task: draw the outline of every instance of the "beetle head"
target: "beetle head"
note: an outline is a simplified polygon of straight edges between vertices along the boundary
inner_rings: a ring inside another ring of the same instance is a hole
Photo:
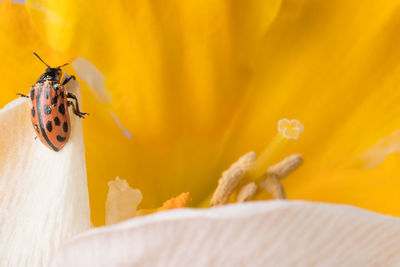
[[[60,67],[54,68],[48,67],[43,75],[48,77],[50,80],[55,81],[60,81],[62,77],[63,72]]]
[[[32,53],[42,62],[47,66],[45,73],[40,76],[39,81],[44,80],[60,81],[62,77],[63,71],[60,69],[63,67],[69,64],[67,62],[66,64],[53,68],[51,67],[40,58],[39,55],[34,52]]]

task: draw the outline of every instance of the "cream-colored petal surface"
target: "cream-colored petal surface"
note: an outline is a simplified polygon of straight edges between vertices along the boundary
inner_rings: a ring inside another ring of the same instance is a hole
[[[43,145],[39,139],[35,139],[35,134],[31,122],[30,100],[20,98],[10,103],[0,111],[0,254],[0,266],[4,267],[27,266],[33,267],[40,266],[47,266],[51,257],[60,244],[76,234],[89,229],[90,225],[90,215],[86,175],[85,156],[81,120],[75,116],[71,116],[71,131],[70,140],[60,152],[54,152]],[[79,88],[78,83],[74,83],[73,88],[68,88],[79,95]]]
[[[294,201],[269,201],[230,205],[217,208],[200,210],[184,209],[165,212],[133,219],[110,227],[98,228],[77,237],[61,248],[52,263],[52,267],[73,266],[79,267],[116,266],[396,266],[400,261],[400,219],[373,213],[350,206]]]

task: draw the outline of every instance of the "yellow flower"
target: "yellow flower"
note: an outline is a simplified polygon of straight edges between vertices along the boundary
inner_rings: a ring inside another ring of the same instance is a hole
[[[190,192],[193,207],[207,206],[221,173],[240,156],[254,150],[259,158],[243,178],[257,178],[269,165],[295,153],[303,154],[304,166],[283,181],[288,198],[350,204],[382,213],[400,216],[399,184],[399,151],[400,91],[398,87],[400,54],[397,34],[398,22],[398,4],[394,1],[295,1],[263,0],[235,1],[133,1],[121,2],[72,0],[54,1],[28,0],[26,5],[4,1],[0,2],[0,71],[2,77],[0,106],[6,104],[19,92],[25,93],[43,71],[43,65],[30,54],[35,50],[53,66],[72,61],[72,67],[65,68],[68,73],[77,73],[83,89],[82,95],[84,110],[92,114],[83,124],[92,222],[96,225],[104,225],[107,182],[119,175],[144,194],[140,209],[158,208],[167,199],[182,192]],[[81,135],[75,135],[78,141],[70,143],[70,149],[56,156],[56,164],[52,164],[51,157],[35,145],[43,158],[18,154],[18,148],[10,148],[8,140],[2,140],[1,183],[6,187],[21,182],[16,188],[33,199],[26,198],[24,203],[32,203],[36,209],[16,207],[0,198],[0,204],[19,211],[17,221],[39,212],[26,231],[33,234],[37,220],[56,234],[33,239],[7,263],[30,262],[30,257],[20,259],[16,256],[27,254],[38,239],[45,249],[32,256],[38,265],[48,260],[60,243],[79,232],[90,228]],[[45,172],[37,184],[32,180],[24,184],[12,167],[23,173],[23,166],[9,166],[8,155],[34,160],[43,160],[54,170],[58,166],[66,167],[56,181],[51,180],[51,173]],[[43,222],[40,193],[50,182],[58,191],[48,194],[51,220]],[[292,127],[282,134],[293,138],[303,131],[297,120],[306,126],[301,139],[283,142],[276,134],[276,123],[284,118],[294,119],[281,121],[277,128]],[[0,114],[3,125],[10,125],[6,115],[10,108],[19,109],[13,118],[17,121],[27,103],[16,103]],[[1,209],[0,229],[7,233],[6,241],[11,238],[12,220],[4,224],[7,213]],[[335,211],[324,218],[344,217],[341,226],[350,223],[349,212]],[[182,194],[165,205],[180,206],[190,198]],[[139,218],[138,223],[130,221],[127,230],[143,229]],[[397,234],[398,229],[390,218],[380,217],[375,222],[387,221]],[[165,226],[168,214],[142,219],[150,221],[158,217]],[[243,229],[235,216],[233,232]],[[217,216],[220,210],[205,211],[205,216]],[[131,200],[137,204],[142,199],[137,191]],[[11,136],[16,128],[6,128],[4,136]],[[72,224],[56,232],[60,222]],[[284,192],[279,187],[276,196],[284,198]],[[19,240],[23,240],[25,232],[18,230]],[[63,166],[62,162],[72,160],[75,164]],[[260,212],[259,220],[264,221],[265,212]],[[124,214],[136,215],[136,210],[130,210]],[[27,117],[18,122],[26,126]],[[29,142],[29,135],[24,135],[24,142]],[[240,205],[231,212],[241,212]],[[297,216],[286,216],[288,222]],[[59,201],[63,191],[67,196]],[[364,229],[374,229],[374,223]],[[317,214],[325,214],[321,207]],[[268,204],[260,203],[261,210]],[[375,229],[374,237],[381,232]],[[7,197],[14,199],[9,191]],[[77,171],[70,166],[79,166]]]
[[[215,188],[219,174],[241,155],[251,150],[259,154],[275,135],[277,121],[283,118],[296,118],[305,125],[306,130],[301,139],[282,149],[273,159],[277,162],[289,154],[301,152],[305,160],[305,165],[284,182],[288,197],[350,204],[393,215],[400,215],[398,191],[398,156],[393,154],[375,169],[367,169],[361,164],[353,164],[363,152],[398,128],[399,115],[398,64],[399,57],[396,33],[397,4],[393,1],[347,2],[334,1],[321,3],[305,1],[248,1],[241,3],[226,1],[111,2],[105,1],[42,1],[28,0],[26,6],[5,1],[0,3],[1,15],[1,72],[4,77],[1,104],[5,104],[19,91],[26,91],[44,68],[30,53],[33,49],[50,63],[61,64],[81,57],[91,62],[103,75],[109,98],[92,94],[89,88],[83,87],[83,106],[92,114],[84,123],[87,166],[92,218],[96,225],[104,224],[104,206],[107,190],[107,182],[118,174],[144,193],[143,208],[154,208],[173,195],[189,191],[195,207],[208,198]],[[116,118],[132,134],[131,139],[124,135],[115,122]]]
[[[396,33],[397,2],[393,1],[346,2],[334,1],[319,3],[307,1],[248,1],[244,4],[228,1],[170,1],[161,3],[148,1],[118,2],[98,1],[94,4],[86,1],[44,1],[28,0],[27,4],[34,23],[42,37],[55,50],[74,57],[83,57],[95,65],[104,75],[106,88],[110,94],[111,101],[107,103],[95,100],[87,90],[83,93],[85,108],[95,115],[84,122],[89,186],[93,219],[96,224],[102,223],[106,181],[118,174],[142,190],[144,196],[143,205],[149,207],[159,206],[165,199],[185,191],[191,192],[194,207],[202,202],[214,189],[220,173],[239,156],[251,150],[259,154],[274,136],[277,121],[285,117],[299,119],[307,128],[301,139],[283,150],[276,157],[276,161],[291,153],[301,152],[305,160],[304,166],[284,182],[288,197],[351,204],[389,214],[400,215],[398,192],[397,164],[398,156],[392,155],[380,166],[372,170],[350,164],[364,151],[398,128],[399,112],[398,67],[399,56]],[[107,112],[110,108],[132,135],[131,139],[126,138],[113,124]]]

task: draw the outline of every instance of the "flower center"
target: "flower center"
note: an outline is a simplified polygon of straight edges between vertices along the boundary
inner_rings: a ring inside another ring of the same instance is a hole
[[[278,123],[278,132],[271,142],[267,146],[247,172],[244,177],[245,181],[259,180],[263,175],[266,171],[269,166],[275,161],[278,156],[287,145],[290,144],[290,140],[294,140],[299,138],[300,134],[304,131],[304,126],[297,120],[282,119]]]
[[[299,121],[295,120],[282,119],[278,123],[278,133],[257,158],[254,152],[250,152],[244,155],[227,170],[222,175],[220,179],[216,190],[210,202],[211,206],[216,206],[228,203],[232,195],[236,194],[236,201],[241,202],[251,200],[254,195],[258,192],[260,188],[264,189],[270,193],[274,198],[285,199],[286,197],[283,187],[279,181],[288,175],[302,164],[303,160],[301,154],[294,154],[286,158],[273,166],[272,164],[290,142],[291,139],[297,139],[304,130],[304,126]]]

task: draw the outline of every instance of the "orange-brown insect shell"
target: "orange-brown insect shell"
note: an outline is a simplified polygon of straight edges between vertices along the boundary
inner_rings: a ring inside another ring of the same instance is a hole
[[[32,123],[37,135],[43,144],[55,151],[59,151],[67,142],[70,135],[70,122],[67,99],[67,93],[63,85],[61,85],[59,81],[44,80],[46,81],[36,83],[31,89],[30,94],[31,104],[31,113]]]

